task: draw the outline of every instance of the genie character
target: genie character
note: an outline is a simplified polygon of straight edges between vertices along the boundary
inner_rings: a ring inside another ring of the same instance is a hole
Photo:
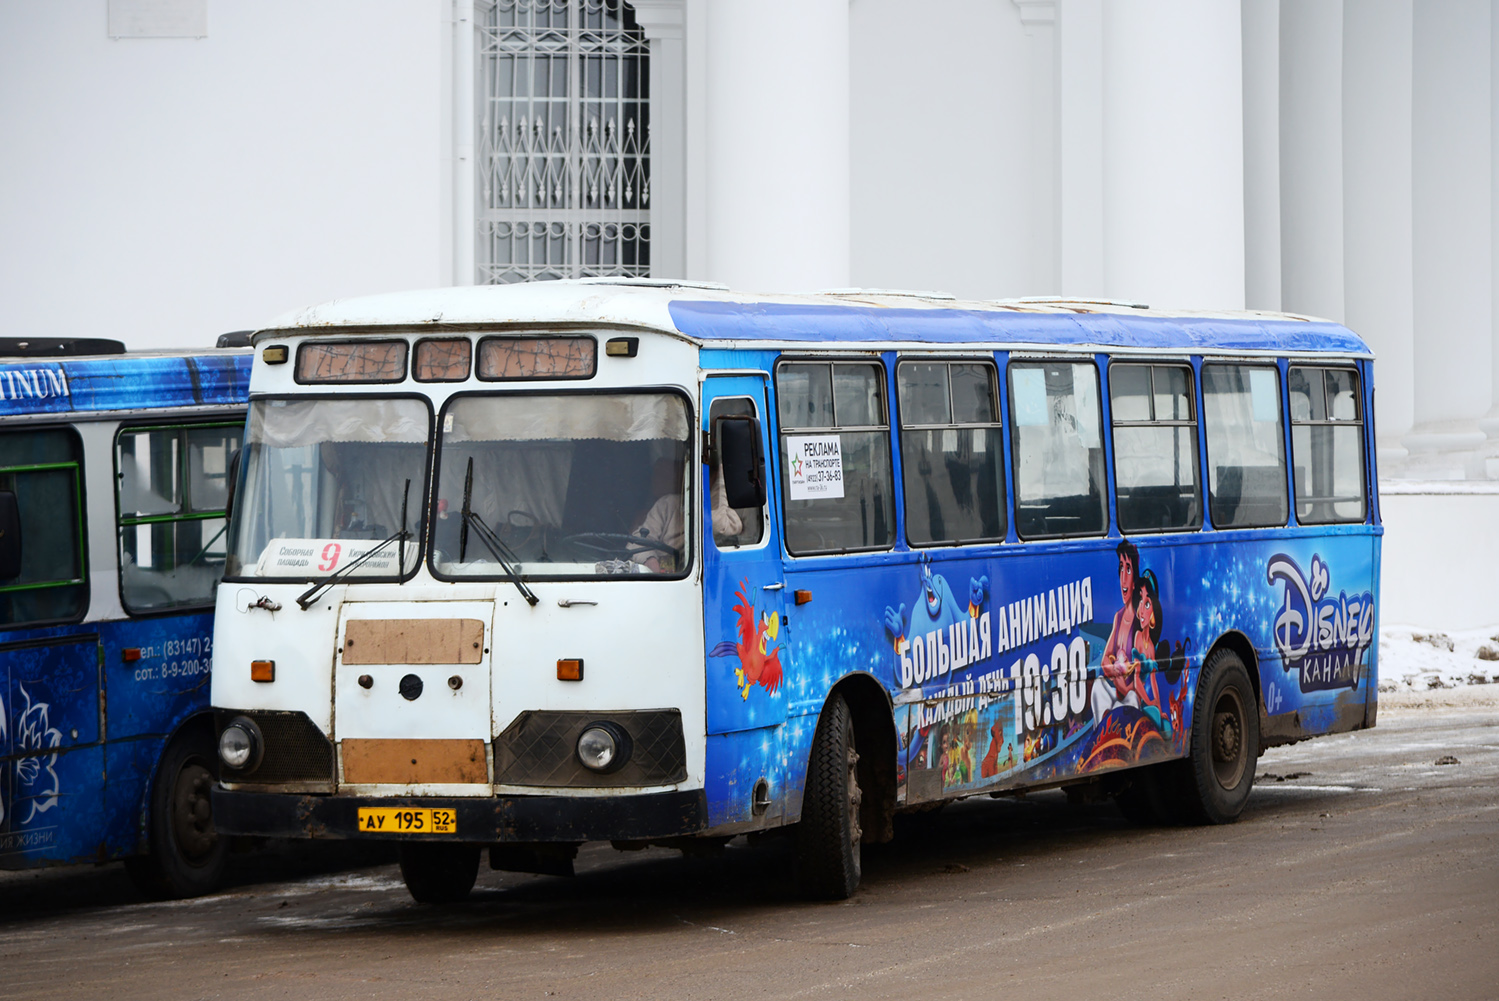
[[[902,603],[898,609],[887,606],[884,613],[884,623],[898,655],[906,650],[914,638],[936,631],[978,615],[987,596],[988,580],[987,575],[971,579],[967,601],[962,601],[955,595],[944,577],[932,572],[929,558],[924,553],[921,559],[922,589],[908,616],[906,604]]]

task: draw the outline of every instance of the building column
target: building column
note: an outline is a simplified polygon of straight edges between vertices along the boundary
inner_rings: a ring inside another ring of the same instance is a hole
[[[1280,5],[1280,119],[1281,309],[1312,315],[1343,322],[1345,312],[1342,165],[1342,114],[1343,0],[1293,0]]]
[[[1103,75],[1103,0],[1059,0],[1055,25],[1056,41],[1056,236],[1055,249],[1057,278],[1062,296],[1097,297],[1104,295],[1103,236]]]
[[[1159,305],[1204,308],[1242,308],[1244,301],[1244,233],[1242,49],[1240,8],[1236,0],[1111,0],[1103,5],[1103,96],[1104,206],[1103,251],[1105,292],[1110,298],[1140,300]]]
[[[707,6],[707,270],[712,278],[750,290],[799,290],[847,286],[850,272],[849,0],[763,0],[757,3],[726,3]]]
[[[1250,309],[1274,311],[1281,310],[1281,223],[1280,219],[1279,22],[1280,0],[1242,0],[1241,10],[1243,45],[1245,270],[1245,306]]]
[[[1057,108],[1058,61],[1057,56],[1057,0],[1012,0],[1018,9],[1026,38],[1028,139],[1029,151],[1027,216],[1028,246],[1031,261],[1025,295],[1061,294],[1058,226],[1060,196],[1057,174],[1058,147]]]
[[[649,78],[651,123],[649,132],[651,179],[649,192],[651,277],[680,278],[686,274],[686,41],[684,0],[632,0],[637,22],[650,44]]]
[[[1345,322],[1368,342],[1378,357],[1376,368],[1377,427],[1381,460],[1399,460],[1406,453],[1399,440],[1411,430],[1414,420],[1414,338],[1412,238],[1412,46],[1413,0],[1359,0],[1343,7],[1343,238]]]
[[[1475,449],[1486,440],[1476,421],[1492,407],[1494,382],[1491,53],[1492,10],[1489,0],[1415,4],[1413,28],[1413,248],[1415,353],[1414,406],[1416,432],[1404,440],[1413,451],[1457,452]],[[1471,467],[1474,455],[1462,459],[1466,476],[1483,475]]]

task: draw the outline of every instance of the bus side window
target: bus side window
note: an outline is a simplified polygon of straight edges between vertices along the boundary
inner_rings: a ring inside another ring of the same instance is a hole
[[[900,440],[907,538],[911,546],[1003,540],[1006,534],[1004,464],[993,364],[987,362],[902,362],[896,371],[901,430]]]
[[[794,554],[882,549],[893,545],[893,476],[882,364],[862,362],[787,362],[779,366],[776,373],[783,484],[786,514],[785,537],[788,551]]]
[[[1293,467],[1298,521],[1309,524],[1365,521],[1366,511],[1363,432],[1357,372],[1347,369],[1291,367],[1288,372],[1288,393],[1291,406]]]
[[[762,507],[728,508],[724,496],[723,475],[716,458],[711,468],[709,515],[711,520],[713,541],[721,549],[758,544],[764,536],[764,511]],[[726,416],[738,416],[757,417],[754,401],[747,397],[715,399],[710,406],[708,427],[718,429],[718,418]]]
[[[1284,526],[1289,516],[1279,378],[1276,367],[1238,364],[1205,364],[1202,369],[1203,413],[1209,472],[1209,508],[1214,526],[1222,528]]]
[[[14,496],[20,539],[20,558],[14,575],[0,579],[0,625],[13,626],[75,620],[86,611],[88,594],[84,541],[85,537],[81,468],[83,453],[81,442],[71,430],[49,429],[0,433],[0,491]]]
[[[1169,531],[1198,528],[1202,523],[1201,496],[1198,484],[1198,452],[1191,369],[1185,365],[1115,364],[1110,365],[1110,383],[1118,521],[1122,533]]]
[[[1101,436],[1101,409],[1096,366],[1090,362],[1054,361],[1016,361],[1010,365],[1013,453],[1017,531],[1023,539],[1102,535],[1107,527],[1106,481]]]
[[[122,429],[116,442],[122,604],[132,614],[211,603],[225,564],[229,469],[229,459],[240,447],[242,429],[238,424]]]

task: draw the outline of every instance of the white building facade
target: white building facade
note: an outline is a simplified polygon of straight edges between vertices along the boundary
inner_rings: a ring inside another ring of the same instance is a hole
[[[1154,305],[1282,310],[1336,318],[1360,332],[1378,352],[1377,419],[1387,522],[1387,617],[1460,627],[1499,622],[1499,559],[1499,289],[1496,216],[1499,17],[1494,0],[676,0],[251,0],[0,0],[0,335],[114,336],[135,347],[203,342],[311,301],[401,288],[609,273],[718,280],[746,289],[793,290],[854,286],[938,289],[973,298],[1055,295],[1125,299]],[[1458,546],[1473,565],[1437,589],[1428,585],[1431,549]]]

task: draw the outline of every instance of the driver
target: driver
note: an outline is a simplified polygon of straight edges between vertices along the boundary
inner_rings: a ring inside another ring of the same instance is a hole
[[[680,476],[677,463],[669,459],[660,459],[653,466],[652,492],[657,498],[630,534],[669,547],[675,552],[642,548],[632,554],[631,559],[657,573],[674,572],[685,542],[684,507],[679,486]],[[742,518],[727,503],[721,467],[714,463],[710,483],[711,517],[715,539],[735,538],[743,529]]]
[[[655,573],[673,572],[685,541],[684,510],[677,464],[673,460],[662,458],[653,465],[651,492],[657,498],[632,530],[630,535],[671,548],[672,552],[654,548],[637,548],[630,558]]]

